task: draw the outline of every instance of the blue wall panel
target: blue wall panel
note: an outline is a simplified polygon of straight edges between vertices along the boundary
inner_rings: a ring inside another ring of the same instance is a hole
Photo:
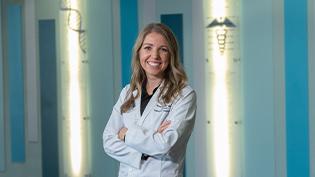
[[[4,171],[5,167],[5,149],[4,128],[4,105],[3,84],[3,67],[2,48],[2,28],[1,23],[2,19],[0,17],[0,171]],[[2,9],[1,4],[1,0],[0,1],[0,9]]]
[[[309,123],[308,96],[308,35],[307,12],[307,0],[285,0],[285,61],[286,95],[286,123],[287,145],[287,177],[310,177],[309,158],[309,128],[308,121]]]
[[[39,20],[39,41],[40,71],[40,82],[41,104],[41,121],[42,143],[42,167],[43,177],[59,177],[58,148],[58,134],[57,93],[57,80],[56,53],[55,20]]]
[[[183,57],[184,59],[183,52],[183,15],[181,14],[164,14],[166,15],[161,15],[161,22],[166,25],[169,26],[174,33],[176,37],[179,44],[180,54],[180,59],[182,64],[183,62]]]
[[[131,75],[131,66],[132,48],[138,34],[138,7],[137,0],[121,0],[120,3],[121,26],[121,49],[122,55],[121,53],[122,60],[121,64],[122,68],[122,85],[124,86],[129,83]]]
[[[23,77],[22,40],[22,7],[19,5],[9,5],[7,13],[8,31],[8,71],[9,80],[9,108],[10,122],[11,144],[11,158],[13,162],[25,162],[25,143],[24,110],[24,82]]]

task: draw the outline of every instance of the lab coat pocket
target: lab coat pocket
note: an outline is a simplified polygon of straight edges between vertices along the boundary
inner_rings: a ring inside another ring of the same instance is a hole
[[[149,115],[150,118],[145,121],[143,125],[144,127],[152,129],[157,130],[161,123],[166,119],[169,114],[171,110],[171,105],[162,105],[157,103],[153,108],[153,110]]]
[[[172,104],[171,106],[171,104],[167,105],[162,105],[158,103],[158,105],[157,103],[154,109],[155,112],[170,112]]]

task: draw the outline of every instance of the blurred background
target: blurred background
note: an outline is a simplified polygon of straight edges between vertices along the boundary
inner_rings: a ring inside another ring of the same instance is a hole
[[[148,23],[161,22],[169,26],[177,37],[180,47],[181,61],[188,75],[189,83],[197,92],[197,114],[195,127],[187,149],[184,173],[184,177],[315,177],[315,4],[314,0],[120,0],[0,0],[0,169],[0,177],[114,177],[118,175],[118,162],[112,159],[104,153],[102,145],[102,133],[114,105],[123,86],[129,83],[130,75],[130,63],[132,47],[139,31]]]

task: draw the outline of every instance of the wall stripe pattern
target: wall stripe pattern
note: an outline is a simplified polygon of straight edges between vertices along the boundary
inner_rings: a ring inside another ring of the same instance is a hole
[[[307,0],[284,0],[285,24],[285,70],[286,90],[285,88],[286,96],[286,113],[287,157],[287,177],[310,177],[309,168],[309,130],[308,87],[308,35],[307,14],[308,10],[307,5]]]
[[[183,50],[184,49],[183,46],[184,43],[183,38],[183,14],[162,14],[161,17],[161,21],[164,25],[165,24],[171,28],[175,35],[179,44],[180,54],[180,60],[183,65],[183,57],[184,59]]]
[[[4,128],[4,96],[3,91],[4,93],[3,86],[3,70],[2,45],[2,27],[1,23],[2,19],[0,17],[0,172],[5,170],[5,149]],[[0,1],[0,9],[2,9],[2,4],[1,0]]]
[[[22,44],[22,9],[21,5],[9,5],[7,13],[8,31],[8,65],[9,89],[9,109],[11,141],[11,158],[12,162],[19,162],[17,163],[25,162],[25,144],[24,107],[24,95],[23,64],[22,51],[23,53]]]
[[[41,110],[41,121],[42,143],[42,169],[43,177],[59,177],[58,138],[58,119],[57,100],[57,68],[56,47],[56,43],[55,20],[39,20],[39,42],[40,72],[40,76]]]
[[[121,18],[120,22],[121,30],[121,49],[122,55],[121,53],[122,60],[121,64],[122,70],[122,86],[124,86],[129,83],[131,75],[131,66],[132,48],[138,34],[138,5],[137,0],[121,0],[120,3],[120,14]]]

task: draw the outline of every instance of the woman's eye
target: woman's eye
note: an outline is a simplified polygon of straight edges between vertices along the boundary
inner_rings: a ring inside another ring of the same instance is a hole
[[[166,48],[161,48],[161,51],[167,53],[169,50]]]
[[[144,49],[147,50],[151,50],[151,47],[149,46],[145,46]]]

